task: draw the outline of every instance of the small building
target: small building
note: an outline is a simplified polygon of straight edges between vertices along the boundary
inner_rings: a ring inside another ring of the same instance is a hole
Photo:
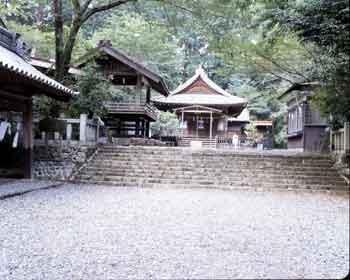
[[[314,82],[310,82],[306,83],[297,83],[292,86],[279,97],[280,100],[285,99],[288,107],[286,119],[287,127],[287,135],[288,149],[292,149],[309,152],[320,152],[328,147],[327,143],[328,139],[327,129],[329,126],[326,119],[322,117],[319,111],[311,105],[311,99],[314,94],[314,89],[320,86],[319,84]]]
[[[256,120],[252,122],[253,127],[256,129],[256,138],[258,139],[257,144],[263,144],[263,148],[266,149],[272,149],[273,147],[273,121],[271,120]]]
[[[227,125],[227,130],[228,134],[233,135],[234,134],[239,135],[242,137],[240,138],[245,138],[246,136],[244,132],[246,125],[250,123],[250,113],[247,107],[236,117],[229,117],[227,120],[228,124]]]
[[[247,122],[247,118],[241,119],[238,117],[247,105],[247,100],[230,94],[220,87],[210,79],[201,66],[196,71],[195,75],[177,88],[167,97],[154,98],[153,101],[157,108],[164,111],[171,111],[176,113],[181,122],[184,137],[205,138],[213,138],[217,136],[230,137],[240,129],[242,125]]]
[[[113,48],[110,40],[100,41],[97,47],[78,60],[77,68],[82,68],[90,62],[95,62],[101,69],[106,77],[115,85],[121,87],[134,87],[134,99],[127,102],[106,102],[105,106],[107,110],[107,116],[103,119],[112,137],[150,137],[150,123],[157,120],[157,109],[151,105],[151,99],[152,89],[165,97],[169,94],[166,84],[160,76],[139,62],[119,50]]]
[[[33,142],[32,114],[33,116],[32,100],[34,95],[45,95],[60,101],[66,102],[70,100],[74,92],[66,87],[45,75],[28,63],[30,48],[20,39],[20,35],[0,26],[0,177],[3,176],[7,177],[11,176],[31,178],[32,174]]]

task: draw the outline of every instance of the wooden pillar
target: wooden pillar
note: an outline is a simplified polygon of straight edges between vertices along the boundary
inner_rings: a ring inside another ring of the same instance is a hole
[[[350,122],[345,122],[344,127],[344,151],[346,152],[350,151]]]
[[[146,121],[146,137],[149,138],[151,137],[150,132],[150,121],[148,121],[150,120]]]
[[[214,113],[210,112],[210,139],[212,139],[212,135],[213,123],[213,114]]]
[[[97,119],[96,134],[95,133],[96,137],[95,136],[96,143],[98,143],[100,132],[100,121],[101,120]]]
[[[137,77],[136,91],[139,96],[139,102],[141,105],[142,101],[142,79],[141,75],[138,74]]]
[[[138,137],[139,135],[139,120],[136,120],[135,123],[135,136]]]
[[[182,131],[182,135],[183,137],[185,133],[184,132],[184,128],[185,130],[184,125],[185,122],[184,117],[184,112],[182,109],[181,116],[181,125]]]
[[[24,138],[24,177],[27,178],[32,178],[32,174],[33,152],[33,121],[32,116],[33,118],[32,107],[32,101],[31,99],[28,101],[26,101],[25,111],[23,112]]]
[[[122,131],[123,126],[124,124],[123,125],[123,120],[119,119],[117,125],[117,130],[116,128],[117,132],[117,137],[119,137],[123,135],[121,134],[125,131]]]
[[[151,87],[149,86],[147,86],[146,101],[146,102],[148,105],[151,101]]]
[[[145,130],[146,126],[145,124],[146,122],[143,118],[142,123],[142,134],[143,138],[146,138],[146,128]]]

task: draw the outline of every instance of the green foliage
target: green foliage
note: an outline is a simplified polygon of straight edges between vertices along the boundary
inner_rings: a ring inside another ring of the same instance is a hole
[[[23,39],[28,43],[29,43],[32,48],[32,55],[37,57],[46,59],[50,59],[54,58],[55,53],[54,48],[54,36],[53,32],[44,32],[38,29],[33,28],[32,26],[19,24],[13,21],[8,21],[8,28],[15,31],[23,36]]]
[[[80,94],[74,97],[73,101],[69,109],[69,114],[73,117],[78,117],[80,114],[87,113],[89,118],[93,117],[95,115],[102,117],[105,113],[104,102],[110,101],[112,96],[111,93],[111,83],[106,80],[101,73],[101,72],[96,69],[96,66],[91,65],[84,68],[84,75],[80,76],[77,83]]]
[[[339,124],[350,120],[350,94],[349,90],[350,76],[350,46],[349,41],[350,25],[349,0],[343,0],[333,1],[327,0],[305,0],[301,1],[290,1],[284,8],[274,4],[266,14],[273,22],[279,24],[288,32],[293,31],[302,39],[303,45],[309,46],[309,52],[312,58],[313,63],[313,67],[305,72],[311,78],[322,83],[323,87],[317,94],[315,98],[315,102],[326,116],[331,114],[334,126],[338,126]]]
[[[19,1],[11,1],[1,0],[0,3],[0,19],[1,17],[4,21],[5,20],[13,16],[19,16],[23,10],[23,6],[24,4]]]
[[[246,97],[250,101],[249,108],[258,119],[276,117],[280,118],[284,112],[276,100],[277,95],[295,82],[318,81],[322,83],[322,88],[313,100],[325,115],[331,115],[335,125],[350,119],[350,96],[349,41],[350,25],[349,0],[203,0],[199,1],[177,0],[140,0],[129,5],[123,5],[115,9],[99,13],[89,19],[77,34],[72,58],[77,58],[96,45],[99,39],[110,39],[114,46],[137,58],[163,76],[172,90],[191,75],[199,64],[203,64],[210,76],[224,88],[240,96]],[[52,3],[44,0],[16,1],[0,0],[0,16],[16,31],[23,34],[24,38],[35,47],[37,57],[54,58],[53,20]],[[86,100],[75,101],[70,109],[73,116],[84,110],[95,112],[100,111],[93,104],[93,94],[87,94],[88,89],[97,92],[105,86],[98,82],[96,87],[86,79],[87,86],[78,85],[85,91],[79,98]],[[72,1],[63,0],[64,32],[65,42],[72,26],[73,14]],[[130,88],[108,89],[114,101],[124,101],[129,98]],[[59,107],[55,105],[50,112],[43,106],[47,114],[56,114]],[[93,0],[92,5],[105,4],[104,0]],[[283,133],[279,129],[275,134]],[[282,128],[282,122],[277,126]]]
[[[284,119],[285,119],[285,115],[284,112],[282,112],[275,116],[273,123],[273,144],[274,148],[280,148],[278,149],[287,148],[287,144],[286,142],[287,138],[287,134],[286,127]]]
[[[152,135],[167,136],[175,136],[180,134],[180,123],[176,115],[176,114],[168,112],[161,112],[157,121],[151,124],[151,127]]]
[[[100,40],[107,39],[111,41],[114,46],[141,61],[146,65],[161,75],[171,87],[177,85],[179,73],[177,69],[179,69],[183,58],[181,52],[178,51],[177,40],[169,33],[167,29],[155,22],[146,21],[143,17],[135,13],[127,14],[116,14],[110,17],[105,25],[98,30],[91,39],[91,44],[95,47]]]

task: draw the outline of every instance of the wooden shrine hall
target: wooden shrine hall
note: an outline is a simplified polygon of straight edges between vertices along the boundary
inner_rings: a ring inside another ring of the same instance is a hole
[[[32,100],[34,95],[45,95],[60,101],[66,102],[70,100],[74,92],[40,72],[27,62],[31,49],[20,39],[20,35],[0,26],[0,156],[0,176],[9,177],[21,177],[30,178],[32,174],[33,132],[32,123],[33,112],[32,105]]]
[[[153,101],[157,108],[164,111],[171,111],[176,113],[181,122],[184,137],[205,138],[212,138],[217,136],[230,137],[238,130],[235,127],[250,121],[244,120],[241,122],[234,122],[230,123],[230,118],[238,117],[247,106],[247,100],[230,94],[220,87],[209,78],[201,66],[196,70],[195,75],[177,88],[167,97],[154,98]]]
[[[106,102],[105,106],[107,110],[107,116],[103,119],[112,137],[150,137],[150,123],[158,119],[157,109],[151,105],[151,91],[154,90],[164,96],[168,96],[169,92],[165,83],[160,76],[137,61],[119,50],[113,48],[110,41],[105,40],[99,42],[98,46],[78,60],[77,68],[81,68],[91,62],[95,62],[100,68],[104,75],[115,85],[121,87],[134,87],[135,91],[135,95],[133,100],[126,102]]]

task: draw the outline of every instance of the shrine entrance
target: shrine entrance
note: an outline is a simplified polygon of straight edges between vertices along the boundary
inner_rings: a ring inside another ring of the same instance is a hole
[[[192,105],[194,106],[190,106],[174,109],[174,111],[179,117],[181,121],[181,125],[183,136],[188,136],[200,138],[207,138],[211,139],[225,131],[224,120],[225,120],[223,112],[221,110],[214,108],[197,105]]]

